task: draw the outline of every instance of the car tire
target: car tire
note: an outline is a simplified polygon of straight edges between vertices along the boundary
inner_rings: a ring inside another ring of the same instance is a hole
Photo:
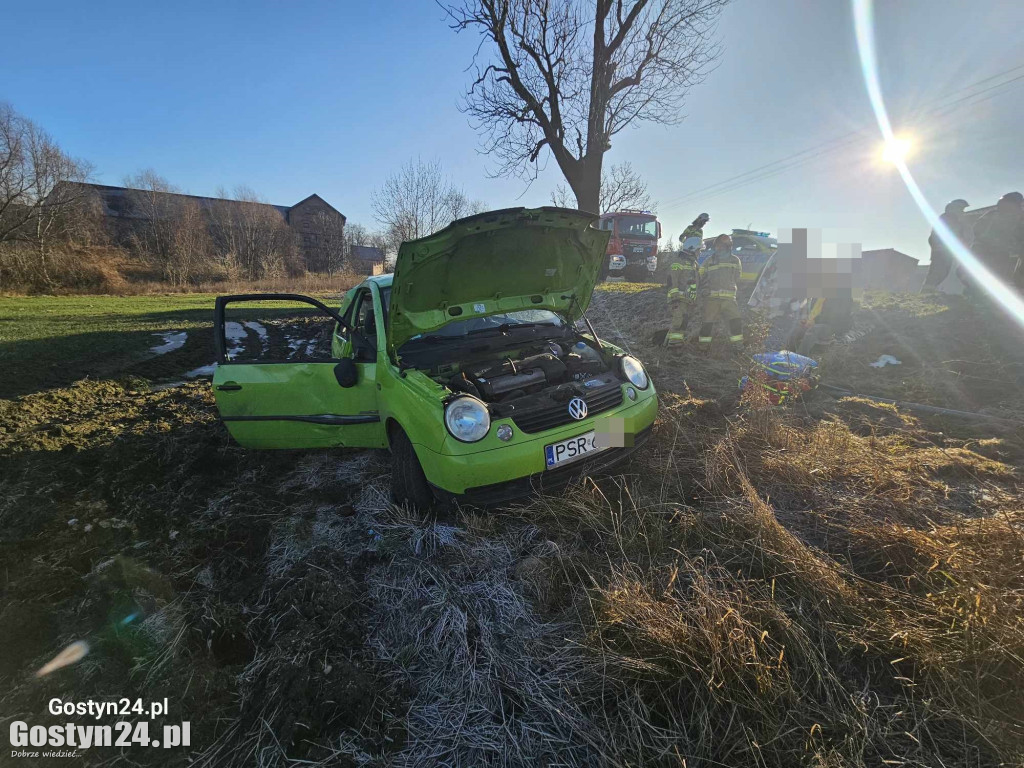
[[[392,429],[391,442],[392,465],[391,484],[391,500],[397,505],[409,505],[412,509],[425,510],[429,509],[435,504],[434,496],[412,444],[404,430],[397,426]]]

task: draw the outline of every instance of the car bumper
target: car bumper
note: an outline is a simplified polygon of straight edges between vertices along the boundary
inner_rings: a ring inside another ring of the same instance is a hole
[[[445,502],[478,507],[488,507],[545,492],[552,492],[565,486],[573,480],[584,475],[600,475],[623,462],[650,438],[653,427],[649,426],[634,435],[632,446],[608,449],[588,458],[574,462],[563,467],[488,485],[470,487],[460,494],[453,493],[432,485],[436,497]]]
[[[441,452],[435,452],[421,445],[414,446],[429,483],[442,493],[457,496],[470,493],[475,489],[526,481],[525,493],[529,493],[535,477],[539,475],[555,476],[565,470],[579,474],[586,471],[591,461],[603,463],[616,456],[624,458],[630,448],[609,448],[590,459],[583,459],[555,469],[546,469],[545,446],[595,430],[604,421],[611,418],[624,418],[627,432],[633,436],[633,448],[654,422],[657,411],[657,396],[652,389],[639,400],[602,413],[584,422],[575,422],[540,433],[526,434],[519,431],[514,441],[496,446],[489,440],[490,445],[478,451],[467,450],[468,446],[459,443],[443,447]],[[511,422],[502,419],[496,425]]]

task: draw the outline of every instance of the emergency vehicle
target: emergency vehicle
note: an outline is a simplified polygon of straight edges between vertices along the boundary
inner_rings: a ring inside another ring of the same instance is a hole
[[[625,209],[600,215],[599,228],[611,232],[606,253],[609,260],[609,276],[638,281],[652,280],[657,267],[658,242],[661,236],[661,226],[653,212],[640,210]]]

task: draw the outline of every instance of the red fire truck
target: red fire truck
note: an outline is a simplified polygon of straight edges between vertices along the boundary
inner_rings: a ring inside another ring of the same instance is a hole
[[[608,243],[607,253],[609,259],[608,270],[609,277],[622,277],[628,280],[645,281],[653,279],[657,264],[658,242],[661,236],[661,226],[653,212],[647,211],[626,209],[600,215],[600,229],[608,230],[612,233]]]

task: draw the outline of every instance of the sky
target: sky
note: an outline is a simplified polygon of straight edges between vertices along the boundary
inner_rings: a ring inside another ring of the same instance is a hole
[[[316,192],[355,222],[374,228],[370,197],[386,176],[412,158],[439,159],[456,184],[491,208],[547,204],[561,177],[552,159],[534,182],[494,177],[495,161],[480,152],[480,138],[459,108],[479,38],[453,32],[435,2],[284,1],[139,3],[51,0],[44,15],[30,3],[11,4],[3,13],[8,28],[0,55],[0,99],[45,128],[69,153],[93,163],[97,182],[118,185],[129,175],[149,167],[188,193],[205,195],[246,185],[271,202],[288,206]],[[822,227],[826,241],[857,242],[868,248],[894,247],[926,262],[928,227],[892,166],[880,162],[880,139],[865,91],[853,35],[852,12],[844,0],[733,0],[720,19],[721,59],[703,84],[692,89],[677,126],[640,123],[614,137],[605,164],[630,161],[649,184],[667,240],[703,210],[711,215],[706,236],[737,227],[772,231],[792,227]],[[935,208],[959,196],[978,208],[1015,189],[1024,189],[1024,153],[1019,146],[1024,115],[1024,3],[953,0],[881,0],[875,9],[882,86],[895,127],[915,142],[909,165]]]

